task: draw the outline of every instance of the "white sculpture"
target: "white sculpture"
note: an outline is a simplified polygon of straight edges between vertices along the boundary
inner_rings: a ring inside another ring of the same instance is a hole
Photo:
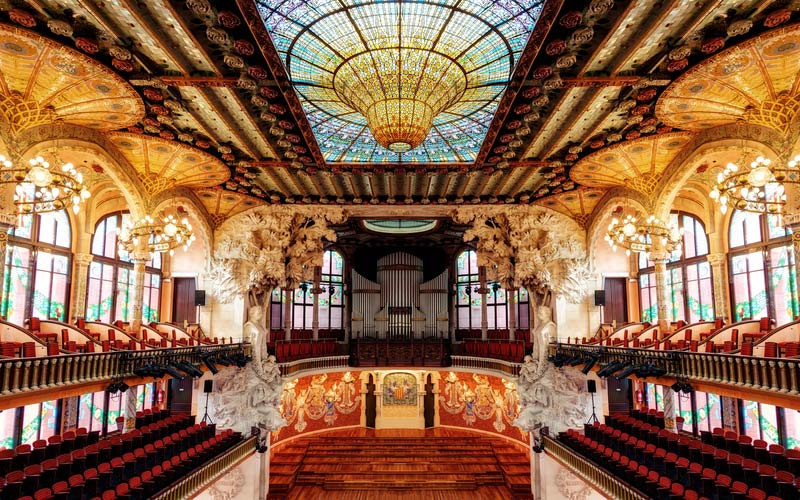
[[[552,433],[562,432],[570,428],[580,428],[589,416],[589,395],[583,389],[583,376],[576,368],[556,368],[545,359],[542,361],[526,356],[517,381],[517,389],[520,411],[513,424],[527,432],[532,432],[538,437],[542,427],[548,427]]]
[[[548,349],[549,343],[557,338],[557,329],[556,325],[552,320],[551,308],[547,306],[539,306],[536,311],[537,315],[537,325],[534,330],[531,339],[533,344],[534,356],[542,370],[547,363]]]
[[[249,308],[248,320],[243,327],[243,338],[251,344],[252,348],[254,368],[259,369],[262,365],[262,360],[267,358],[267,343],[269,338],[269,334],[266,328],[262,325],[263,313],[262,314],[263,306],[259,305],[254,305]]]
[[[222,370],[215,376],[216,389],[211,395],[213,406],[211,413],[212,420],[221,428],[231,428],[242,433],[249,433],[252,427],[258,427],[262,432],[274,432],[287,424],[280,412],[281,398],[283,391],[283,381],[274,356],[269,356],[259,362],[253,361],[243,368],[229,367]]]

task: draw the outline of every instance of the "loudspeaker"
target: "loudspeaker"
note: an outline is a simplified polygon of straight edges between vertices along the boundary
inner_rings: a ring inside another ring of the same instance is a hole
[[[589,393],[596,393],[596,381],[591,379],[587,381],[587,389]]]
[[[205,306],[206,304],[206,295],[205,290],[195,290],[195,306]]]
[[[213,381],[211,380],[205,380],[204,383],[204,393],[211,393],[213,389]],[[592,382],[594,381],[589,381]]]
[[[595,290],[594,293],[594,305],[597,306],[605,306],[605,290]]]

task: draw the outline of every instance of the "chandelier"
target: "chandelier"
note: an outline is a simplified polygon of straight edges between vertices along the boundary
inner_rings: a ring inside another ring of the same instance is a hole
[[[185,252],[195,239],[191,226],[187,218],[179,219],[172,215],[168,215],[159,221],[148,215],[134,223],[126,221],[118,232],[119,249],[123,252],[132,253],[136,250],[144,248],[151,253],[169,251],[170,255],[174,255],[174,248],[182,247]]]
[[[0,154],[0,184],[16,184],[13,200],[20,213],[24,214],[60,211],[71,205],[74,213],[78,213],[83,202],[90,197],[90,193],[83,183],[83,175],[77,171],[72,163],[65,163],[59,168],[55,168],[41,156],[34,157],[24,166],[19,166]]]
[[[454,104],[464,93],[467,87],[467,74],[451,57],[430,50],[398,46],[367,51],[347,60],[336,69],[333,76],[333,88],[342,101],[363,115],[375,140],[384,147],[394,152],[406,152],[420,145],[426,138],[432,126],[434,117]],[[399,38],[395,43],[400,44]]]
[[[608,227],[608,231],[604,238],[609,244],[614,252],[619,247],[626,249],[626,256],[634,252],[643,252],[649,256],[654,246],[671,254],[680,250],[684,231],[674,223],[665,223],[651,214],[646,220],[640,222],[637,218],[631,215],[627,215],[621,220],[614,217]]]
[[[735,163],[728,163],[723,172],[718,174],[716,185],[708,195],[717,202],[722,213],[726,213],[729,206],[740,211],[774,214],[780,213],[787,200],[784,183],[800,184],[800,170],[798,166],[800,162],[800,154],[792,160],[787,162],[785,166],[773,165],[770,159],[759,156],[753,161],[743,167]]]

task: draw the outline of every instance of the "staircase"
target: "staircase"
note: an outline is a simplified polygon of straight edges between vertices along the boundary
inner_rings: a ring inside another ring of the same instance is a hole
[[[441,491],[462,492],[465,497],[471,492],[477,493],[484,487],[496,487],[510,493],[515,498],[530,498],[530,466],[527,456],[512,445],[504,442],[475,436],[463,437],[327,437],[299,438],[275,452],[270,465],[270,498],[289,498],[293,489],[308,487],[322,488],[326,492],[364,491],[379,492]]]

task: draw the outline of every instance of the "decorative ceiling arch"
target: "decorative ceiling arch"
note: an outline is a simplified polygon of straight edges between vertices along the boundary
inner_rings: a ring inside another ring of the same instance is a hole
[[[675,132],[651,136],[621,143],[600,150],[582,159],[570,171],[571,178],[576,182],[587,187],[606,188],[626,186],[648,196],[653,194],[665,168],[691,139],[692,134],[687,132]]]
[[[638,211],[642,213],[651,213],[652,205],[650,198],[637,191],[624,187],[617,187],[608,190],[595,207],[587,222],[586,236],[588,256],[593,267],[595,266],[594,257],[595,242],[601,242],[603,233],[607,230],[608,222],[609,217],[621,206],[631,211]]]
[[[211,224],[211,219],[204,205],[192,190],[184,187],[178,187],[168,191],[164,191],[158,194],[150,203],[152,213],[157,214],[163,211],[167,214],[177,215],[175,213],[179,205],[194,221],[193,225],[193,230],[197,235],[199,240],[204,247],[206,261],[210,261],[212,256],[214,229]]]
[[[220,188],[206,188],[196,191],[197,196],[208,212],[212,226],[216,229],[223,221],[248,209],[264,204],[264,202],[256,198],[234,192],[224,190]]]
[[[535,202],[535,204],[552,209],[563,214],[567,215],[577,222],[581,227],[586,228],[590,217],[595,208],[605,194],[605,190],[598,188],[587,188],[583,187],[576,190],[549,196]]]
[[[143,135],[123,132],[112,132],[107,135],[117,149],[135,168],[149,197],[154,198],[161,192],[177,187],[201,188],[219,185],[229,179],[230,171],[226,165],[216,158],[202,151],[180,143]]]
[[[665,124],[687,130],[698,130],[739,121],[761,125],[786,133],[800,110],[800,24],[794,24],[769,31],[719,53],[692,67],[672,83],[661,95],[656,105],[656,114]]]
[[[143,103],[137,92],[124,80],[111,70],[79,52],[27,30],[0,23],[0,113],[12,135],[32,127],[58,121],[80,125],[100,130],[118,129],[135,124],[143,117],[145,112]]]

